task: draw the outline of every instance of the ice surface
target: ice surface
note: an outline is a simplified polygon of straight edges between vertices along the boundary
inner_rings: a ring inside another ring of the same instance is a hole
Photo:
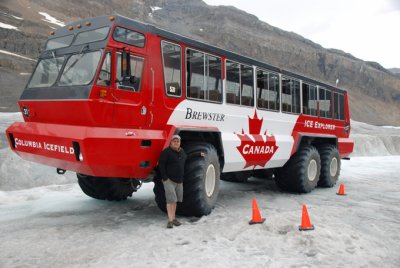
[[[398,267],[400,260],[400,191],[399,156],[384,157],[356,157],[349,161],[344,161],[340,180],[345,186],[346,196],[337,196],[338,184],[333,188],[319,188],[306,195],[289,194],[280,192],[272,181],[253,179],[243,185],[221,181],[221,191],[216,207],[210,215],[200,219],[179,217],[182,226],[166,230],[166,215],[157,208],[152,191],[152,184],[145,184],[142,189],[126,202],[108,202],[91,199],[83,194],[77,184],[56,185],[17,191],[0,191],[0,267],[379,267]],[[254,196],[257,200],[261,215],[266,218],[265,224],[249,226],[248,222],[251,218],[251,200]],[[297,231],[301,220],[301,209],[303,204],[307,205],[311,222],[315,227],[314,231],[303,232]]]
[[[383,127],[379,126],[375,126],[360,122],[352,121],[351,124],[351,138],[355,141],[355,145],[354,152],[351,156],[375,156],[396,155],[400,155],[400,127],[396,127],[386,126]]]

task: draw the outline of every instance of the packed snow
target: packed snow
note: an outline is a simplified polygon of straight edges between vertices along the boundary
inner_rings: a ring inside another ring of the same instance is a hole
[[[55,174],[55,169],[22,160],[8,148],[5,135],[1,135],[0,158],[0,247],[0,267],[202,267],[206,266],[221,267],[399,267],[400,261],[400,174],[399,170],[400,156],[395,154],[396,139],[387,139],[385,146],[370,141],[377,139],[383,141],[385,136],[400,137],[400,130],[373,126],[352,121],[352,130],[358,144],[355,154],[388,155],[369,157],[352,157],[350,161],[343,160],[340,180],[345,186],[346,197],[336,195],[339,184],[332,188],[319,188],[308,194],[300,195],[280,192],[273,181],[252,178],[246,183],[221,182],[220,194],[215,208],[210,215],[199,219],[180,217],[184,225],[166,230],[167,217],[155,204],[152,190],[153,184],[148,182],[129,200],[122,202],[111,202],[95,200],[82,193],[71,171],[62,176]],[[315,227],[314,231],[300,232],[297,227],[301,222],[301,211],[303,203],[307,205],[311,222]],[[251,201],[253,197],[257,200],[261,215],[267,219],[263,224],[249,226],[248,222],[252,216]],[[0,133],[4,133],[7,126],[13,122],[23,120],[19,113],[0,113]]]
[[[163,9],[162,8],[157,6],[152,7],[151,5],[150,9],[151,7],[152,12],[159,10]]]
[[[148,16],[152,17],[154,15],[152,13],[158,10],[161,10],[163,8],[156,6],[151,6],[150,9],[151,7],[151,11],[152,12],[148,13]]]
[[[41,20],[52,24],[54,24],[62,27],[65,26],[65,23],[59,20],[44,12],[37,12],[41,15],[45,17],[45,18]]]
[[[0,28],[15,30],[17,30],[19,29],[15,26],[8,24],[7,24],[0,22]]]

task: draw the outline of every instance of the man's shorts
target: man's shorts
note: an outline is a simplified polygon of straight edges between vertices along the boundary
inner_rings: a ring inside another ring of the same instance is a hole
[[[166,202],[167,203],[171,203],[182,202],[183,198],[183,184],[181,183],[176,183],[169,179],[165,181],[163,181],[163,183],[165,192]]]

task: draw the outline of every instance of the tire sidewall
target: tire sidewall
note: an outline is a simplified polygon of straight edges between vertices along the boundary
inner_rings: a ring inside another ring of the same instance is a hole
[[[203,174],[202,178],[203,198],[206,202],[208,209],[212,209],[214,207],[218,197],[220,182],[220,167],[218,157],[215,152],[214,150],[211,150],[205,154],[204,159],[204,163]],[[210,196],[207,195],[206,186],[206,176],[207,170],[210,165],[214,165],[215,176],[215,180],[214,189],[212,195]]]
[[[321,153],[321,167],[322,165],[321,172],[321,176],[320,183],[319,185],[323,187],[333,187],[336,183],[338,180],[340,174],[341,166],[341,160],[340,155],[336,147],[332,146],[330,148],[329,146],[329,151],[325,150],[321,150],[320,155]],[[337,168],[336,173],[333,177],[330,172],[330,168],[332,161],[335,157],[337,161]]]

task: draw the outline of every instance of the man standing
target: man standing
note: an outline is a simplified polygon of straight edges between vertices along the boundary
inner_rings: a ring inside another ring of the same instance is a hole
[[[182,225],[175,217],[177,202],[182,202],[183,198],[183,188],[184,168],[187,155],[181,147],[181,137],[178,135],[173,135],[169,147],[162,151],[159,161],[159,169],[163,183],[165,192],[167,213],[168,213],[168,221],[167,228],[173,228],[174,224],[176,226]]]

